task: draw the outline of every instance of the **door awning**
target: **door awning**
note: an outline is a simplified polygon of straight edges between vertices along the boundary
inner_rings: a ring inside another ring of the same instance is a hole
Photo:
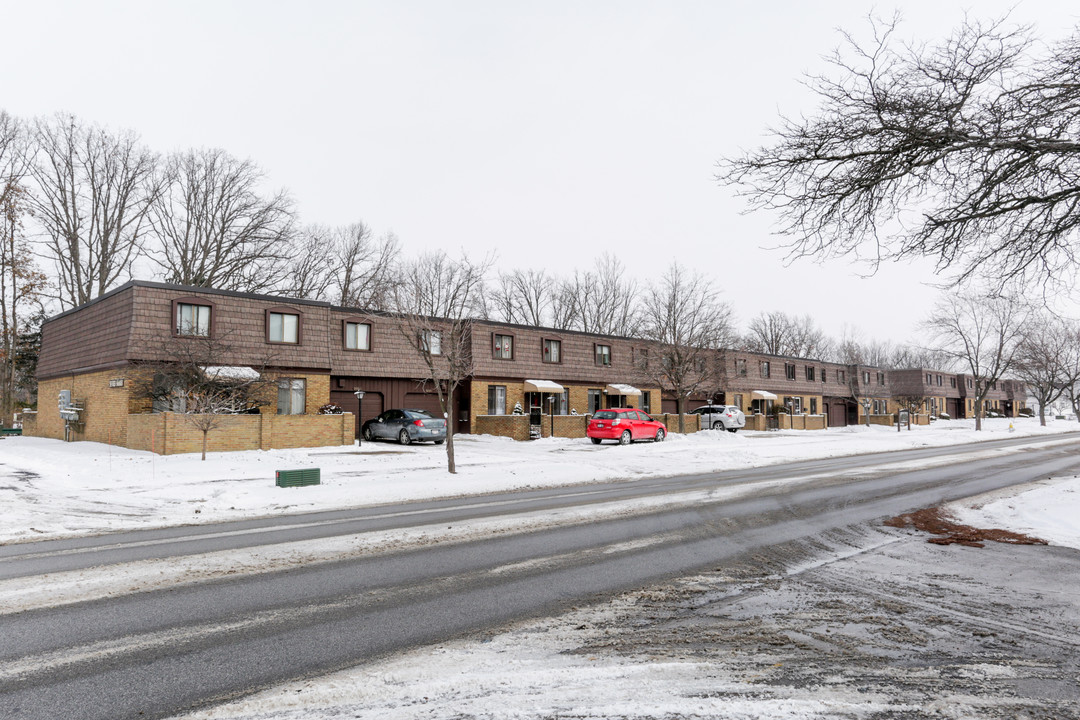
[[[608,394],[631,396],[641,396],[641,391],[635,387],[625,384],[608,384],[606,389]]]
[[[526,380],[524,384],[524,391],[529,392],[560,393],[564,391],[564,387],[552,381],[544,380]]]
[[[768,391],[758,390],[753,390],[750,396],[754,399],[776,400],[778,396]]]
[[[212,380],[255,381],[261,377],[259,371],[247,366],[236,366],[208,365],[201,368],[206,377]]]

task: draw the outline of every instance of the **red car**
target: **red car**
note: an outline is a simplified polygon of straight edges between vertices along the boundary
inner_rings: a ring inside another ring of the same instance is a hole
[[[593,444],[598,444],[604,439],[616,440],[624,445],[637,440],[652,440],[658,442],[663,441],[666,435],[666,428],[664,424],[653,419],[645,412],[631,408],[614,408],[606,410],[600,410],[595,413],[587,428],[587,436],[591,439]]]

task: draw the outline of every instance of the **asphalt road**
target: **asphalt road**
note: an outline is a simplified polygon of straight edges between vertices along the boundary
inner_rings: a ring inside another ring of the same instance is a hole
[[[0,577],[27,577],[50,571],[102,565],[149,557],[172,557],[253,545],[502,515],[748,483],[762,483],[761,490],[734,501],[709,501],[590,523],[234,578],[0,617],[0,718],[163,718],[286,680],[321,674],[403,649],[493,627],[512,619],[544,615],[646,583],[688,574],[781,543],[811,541],[822,533],[1018,483],[1080,471],[1080,437],[1023,439],[977,444],[977,449],[1003,449],[994,457],[977,460],[962,457],[970,445],[790,464],[752,470],[516,493],[69,540],[11,545],[0,548]],[[890,470],[904,461],[957,456],[954,464],[904,472]],[[780,488],[765,481],[809,475],[816,478]]]

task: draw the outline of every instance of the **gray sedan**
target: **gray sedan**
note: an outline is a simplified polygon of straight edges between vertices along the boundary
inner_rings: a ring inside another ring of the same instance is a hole
[[[435,418],[426,411],[414,409],[391,409],[368,421],[362,426],[362,436],[364,440],[394,440],[403,445],[407,445],[415,441],[430,441],[440,445],[446,438],[446,421],[442,418]]]

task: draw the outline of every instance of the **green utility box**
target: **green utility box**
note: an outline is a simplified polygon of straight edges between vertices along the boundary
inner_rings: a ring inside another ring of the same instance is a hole
[[[0,429],[0,435],[5,436],[22,436],[22,428],[14,428],[4,427]]]
[[[280,470],[276,471],[276,485],[279,487],[294,487],[312,485],[320,485],[320,468],[309,468],[311,469],[289,470]]]

